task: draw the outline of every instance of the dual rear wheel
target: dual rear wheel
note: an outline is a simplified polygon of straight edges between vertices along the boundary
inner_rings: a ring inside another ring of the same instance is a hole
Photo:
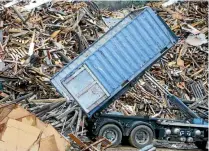
[[[131,145],[137,148],[142,148],[152,143],[154,135],[153,136],[153,132],[148,126],[144,125],[140,125],[136,127],[131,131],[129,138],[129,141]]]
[[[111,141],[112,145],[112,146],[116,146],[120,144],[122,139],[122,133],[119,127],[114,124],[108,124],[106,125],[105,125],[101,128],[99,132],[99,136],[102,136],[106,138],[110,141]]]
[[[143,148],[143,147],[148,145],[152,143],[154,135],[153,132],[148,126],[144,125],[138,125],[140,126],[136,126],[131,132],[129,136],[129,141],[131,145],[137,148]],[[112,142],[112,146],[116,146],[120,144],[122,139],[122,134],[121,130],[117,125],[113,124],[107,124],[102,127],[99,132],[99,136],[102,136],[106,138],[110,141]]]

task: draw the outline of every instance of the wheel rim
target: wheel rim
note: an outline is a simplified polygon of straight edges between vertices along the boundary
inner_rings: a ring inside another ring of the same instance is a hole
[[[146,141],[149,141],[149,134],[145,131],[139,130],[141,131],[137,131],[135,137],[136,142],[140,144],[144,144],[148,142]]]
[[[108,130],[104,131],[103,136],[104,137],[108,139],[108,140],[112,142],[112,145],[117,139],[118,135],[116,130],[112,129],[106,129]]]

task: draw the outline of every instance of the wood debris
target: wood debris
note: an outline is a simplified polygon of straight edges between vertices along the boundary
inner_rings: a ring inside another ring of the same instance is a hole
[[[208,29],[208,20],[204,18],[208,18],[207,9],[208,2],[179,2],[166,8],[162,7],[162,2],[151,2],[146,5],[153,7],[172,29],[180,39],[178,44],[173,48],[159,61],[150,68],[149,73],[157,79],[159,83],[169,90],[173,94],[180,98],[188,105],[194,104],[198,102],[203,102],[193,108],[192,109],[203,118],[208,119],[208,104],[206,103],[208,99],[208,45],[204,44],[207,40],[208,32],[204,29]],[[122,97],[110,107],[110,112],[114,109],[119,112],[126,103],[132,107],[132,115],[148,115],[154,117],[181,119],[185,117],[179,112],[177,108],[170,106],[172,105],[163,93],[144,76],[135,86],[135,87]],[[202,36],[200,31],[204,31],[204,41],[197,41],[198,44],[193,43],[192,45],[187,42],[188,37],[193,36]],[[199,83],[198,87],[193,88],[196,83]],[[129,109],[125,108],[125,112],[129,112]],[[187,25],[188,30],[184,30]]]
[[[41,5],[40,9],[28,11],[23,11],[22,8],[26,5],[23,3],[19,3],[3,9],[0,12],[1,17],[0,22],[0,56],[1,54],[0,63],[0,102],[6,107],[13,104],[19,104],[38,117],[43,121],[51,124],[58,132],[68,138],[68,134],[73,132],[77,135],[81,136],[86,135],[85,122],[85,115],[76,103],[65,99],[56,90],[50,82],[50,78],[65,65],[70,62],[82,52],[86,48],[105,33],[106,26],[101,18],[99,10],[90,2],[78,2],[72,3],[70,2],[60,1],[52,4]],[[45,140],[43,140],[43,144],[48,143],[48,139],[53,143],[54,139],[50,137]],[[2,6],[7,2],[2,2]]]
[[[59,132],[67,137],[69,133],[73,133],[77,136],[86,136],[85,121],[85,115],[76,103],[64,98],[56,90],[50,82],[50,78],[64,66],[75,58],[85,49],[99,38],[110,26],[106,25],[101,17],[110,17],[119,19],[117,12],[112,12],[105,10],[98,10],[93,2],[74,2],[58,1],[51,3],[46,3],[35,9],[28,12],[21,9],[25,6],[19,3],[11,7],[2,7],[7,3],[1,2],[0,7],[0,95],[0,103],[9,104],[18,103],[41,119],[41,120],[51,124]],[[162,6],[163,2],[150,2],[145,4],[155,9],[171,28],[179,38],[179,43],[173,48],[158,62],[151,67],[149,73],[157,79],[159,83],[167,89],[173,94],[182,99],[190,108],[196,112],[203,118],[208,119],[208,105],[206,100],[208,99],[208,47],[207,43],[208,35],[208,17],[208,2],[178,2],[165,8]],[[142,116],[147,115],[154,117],[181,119],[185,117],[169,101],[161,91],[151,82],[146,77],[142,77],[136,85],[127,93],[109,107],[105,112],[109,112],[116,111],[121,112],[125,115],[138,115]],[[54,141],[56,137],[49,137],[41,140],[40,151],[42,146]],[[58,144],[52,148],[60,148]],[[199,38],[194,43],[195,36]]]

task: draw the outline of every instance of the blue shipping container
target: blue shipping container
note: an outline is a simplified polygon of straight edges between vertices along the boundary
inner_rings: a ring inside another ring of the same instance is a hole
[[[134,81],[149,67],[155,62],[177,42],[177,38],[161,18],[149,7],[144,7],[146,8],[131,13],[118,23],[80,55],[70,63],[67,65],[59,72],[52,77],[51,81],[58,91],[66,98],[77,101],[78,103],[87,114],[90,117],[96,112],[107,106],[111,102],[118,98],[123,93],[128,89],[130,84]]]

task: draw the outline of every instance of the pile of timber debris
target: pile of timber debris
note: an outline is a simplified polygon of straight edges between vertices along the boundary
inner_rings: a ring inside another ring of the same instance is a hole
[[[56,2],[54,3],[47,3],[37,8],[30,11],[22,11],[22,3],[17,4],[7,8],[4,7],[4,3],[1,4],[0,15],[1,17],[0,24],[0,91],[1,103],[10,103],[17,102],[34,114],[42,120],[52,124],[60,133],[66,136],[72,131],[79,135],[85,135],[85,117],[78,105],[73,102],[66,102],[66,99],[59,95],[49,81],[52,75],[57,72],[103,34],[107,31],[108,27],[105,23],[102,17],[107,17],[118,18],[119,12],[115,13],[104,10],[100,11],[94,3],[86,2],[77,2],[73,3],[69,2]],[[207,30],[208,32],[207,21],[207,2],[185,2],[177,3],[163,9],[161,2],[146,3],[155,9],[165,20],[179,38],[179,43],[166,54],[160,61],[153,65],[149,72],[152,75],[173,94],[181,98],[194,110],[203,118],[207,118],[208,106],[207,107],[208,71]],[[170,109],[171,104],[162,92],[157,89],[150,80],[143,76],[134,88],[124,95],[109,107],[108,111],[117,111],[122,112],[126,115],[149,115],[155,117],[173,118],[177,119],[183,116],[178,110],[174,108]]]
[[[29,11],[22,11],[24,4],[19,4],[6,8],[1,11],[0,47],[1,53],[0,69],[1,93],[1,103],[9,103],[14,102],[15,99],[23,96],[21,105],[25,108],[34,113],[43,120],[50,123],[62,133],[66,132],[66,136],[70,131],[75,131],[83,134],[85,132],[84,127],[84,117],[80,108],[72,103],[66,103],[66,99],[61,97],[50,82],[50,78],[64,66],[78,55],[83,50],[100,37],[107,29],[107,28],[102,20],[98,9],[91,3],[77,2],[79,3],[60,2],[55,3],[48,3],[35,10]],[[31,95],[24,95],[32,91]]]
[[[207,41],[208,29],[208,2],[183,2],[172,5],[166,8],[162,8],[162,2],[153,2],[146,4],[156,10],[158,13],[166,22],[180,39],[177,45],[170,50],[160,61],[153,65],[149,71],[149,73],[155,77],[161,85],[162,85],[172,93],[183,100],[193,110],[197,112],[200,117],[207,119],[208,117],[208,76],[208,45]],[[118,111],[122,110],[125,115],[149,115],[155,117],[169,118],[178,119],[184,117],[178,110],[170,109],[172,105],[163,93],[145,76],[135,85],[135,87],[113,104],[110,110],[114,109]]]

